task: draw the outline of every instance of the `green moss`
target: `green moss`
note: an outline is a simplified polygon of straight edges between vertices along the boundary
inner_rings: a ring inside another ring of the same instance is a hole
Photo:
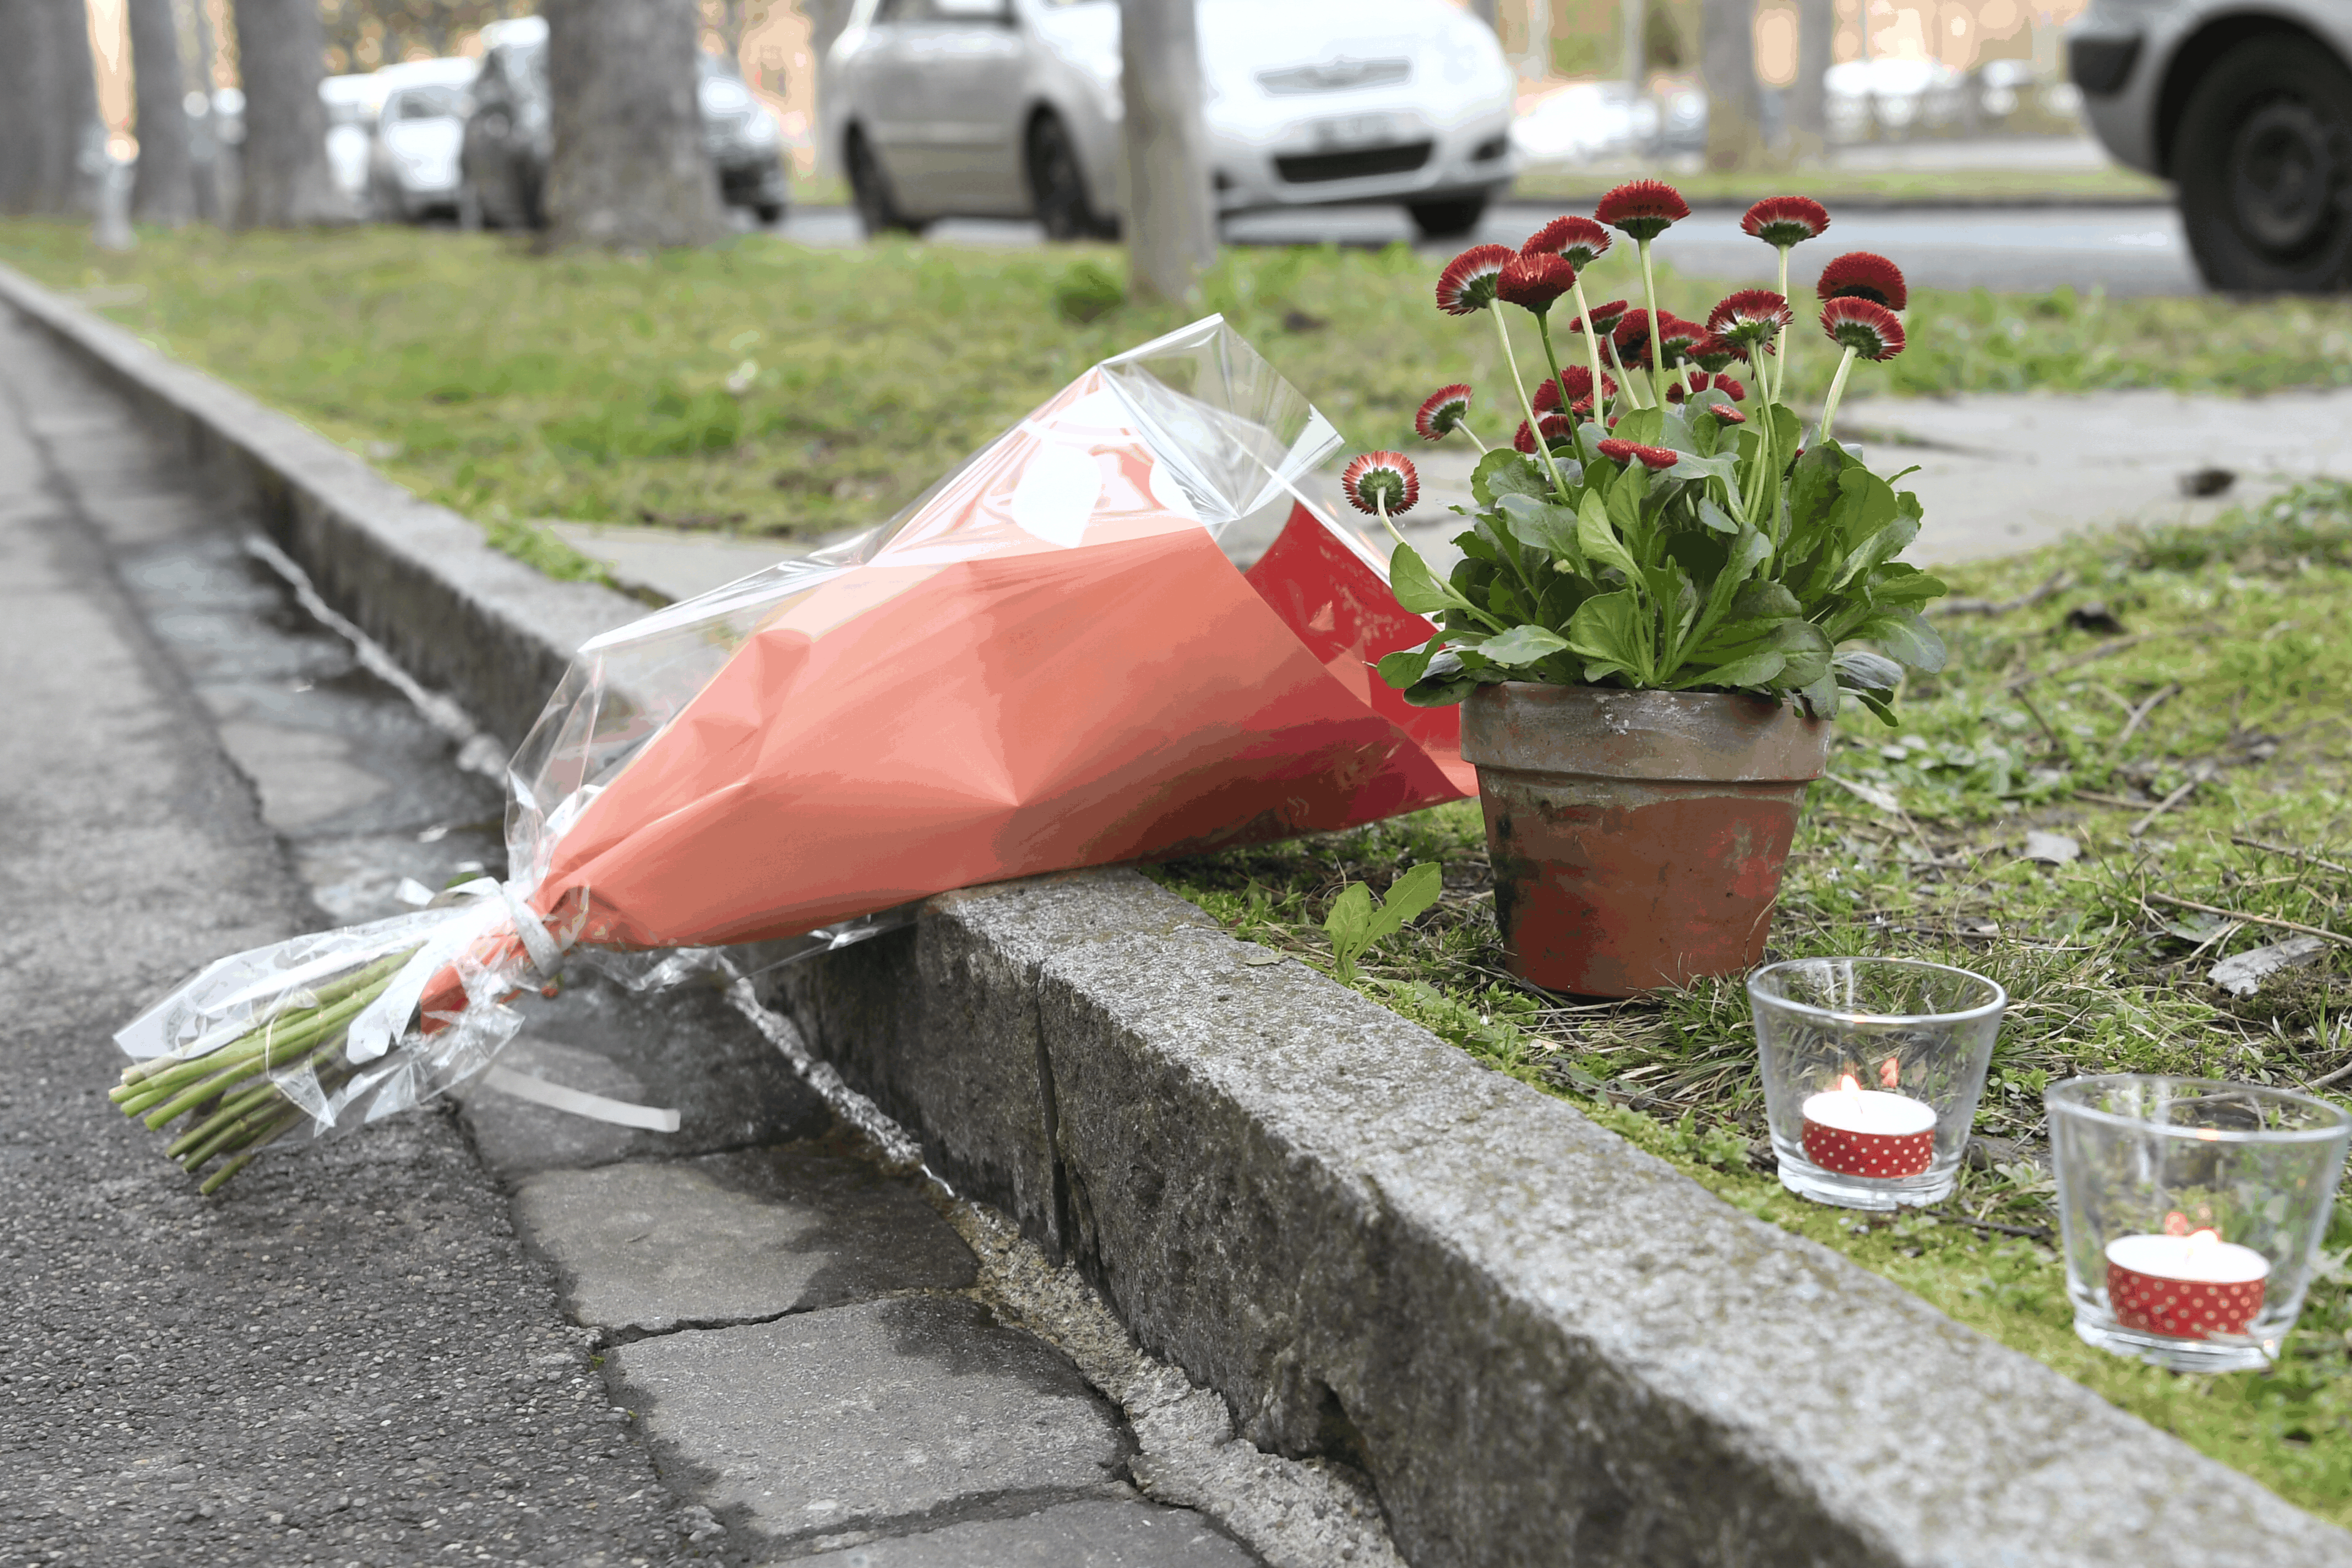
[[[1926,956],[1990,974],[2013,998],[1977,1124],[1982,1155],[1934,1215],[1875,1220],[1798,1201],[1772,1178],[1745,993],[1733,979],[1630,1003],[1581,1003],[1512,981],[1492,918],[1490,874],[1477,805],[1466,801],[1360,830],[1175,862],[1154,873],[1246,936],[1327,969],[1318,922],[1339,888],[1433,859],[1445,867],[1446,900],[1363,962],[1360,988],[1493,1068],[1564,1099],[1759,1216],[1815,1238],[2325,1516],[2352,1525],[2352,1208],[2340,1208],[2329,1265],[2273,1372],[2217,1378],[2176,1375],[2091,1350],[2073,1335],[2047,1177],[2038,1167],[2043,1087],[2075,1073],[2157,1069],[2302,1087],[2352,1064],[2352,949],[2339,948],[2248,1000],[2225,997],[2205,981],[2213,962],[2285,933],[2252,920],[2200,915],[2164,898],[2352,933],[2352,876],[2241,839],[2352,866],[2352,486],[2315,483],[2206,528],[2134,531],[1951,573],[1958,595],[2004,604],[2054,583],[2057,592],[2001,614],[1946,616],[1950,664],[1904,694],[1902,731],[1843,721],[1830,771],[1896,808],[1829,784],[1812,789],[1787,868],[1769,957],[1862,952]],[[2055,868],[2021,858],[2029,826],[2075,837],[2082,858]]]

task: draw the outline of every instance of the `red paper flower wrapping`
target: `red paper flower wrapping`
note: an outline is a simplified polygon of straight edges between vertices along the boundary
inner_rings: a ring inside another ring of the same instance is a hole
[[[1095,367],[958,468],[900,516],[858,540],[776,566],[589,640],[511,763],[508,879],[481,898],[236,954],[174,990],[117,1036],[134,1058],[194,1047],[320,973],[313,958],[423,952],[351,1031],[373,1065],[313,1116],[352,1125],[415,1102],[489,1065],[539,982],[523,942],[655,950],[814,937],[805,951],[875,928],[862,919],[958,887],[1357,825],[1470,794],[1454,709],[1415,708],[1372,674],[1378,658],[1428,638],[1431,624],[1398,608],[1380,554],[1355,531],[1290,498],[1338,437],[1232,330],[1213,318]],[[1279,536],[1246,573],[1226,558],[1221,531],[1286,508]]]

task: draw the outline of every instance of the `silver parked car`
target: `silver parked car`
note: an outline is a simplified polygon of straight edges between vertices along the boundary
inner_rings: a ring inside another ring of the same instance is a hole
[[[859,0],[829,57],[828,124],[867,229],[915,229],[943,216],[1034,216],[1055,239],[1111,234],[1121,202],[1119,7],[1117,0]],[[1340,203],[1403,203],[1424,235],[1465,234],[1512,177],[1514,78],[1490,29],[1443,0],[1198,0],[1205,121],[1218,205],[1223,213]]]
[[[2189,245],[2208,284],[2232,291],[2322,291],[2352,288],[2352,0],[2095,0],[2068,37],[2069,68],[2092,128],[2120,162],[2174,182]]]

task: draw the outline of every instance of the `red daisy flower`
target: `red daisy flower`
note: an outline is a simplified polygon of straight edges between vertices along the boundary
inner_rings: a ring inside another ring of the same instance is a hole
[[[1540,428],[1547,444],[1569,438],[1572,435],[1573,427],[1570,419],[1557,412],[1539,415]],[[1517,450],[1526,455],[1534,455],[1536,451],[1535,439],[1526,421],[1521,421],[1515,435],[1514,446]]]
[[[1742,344],[1709,331],[1690,351],[1690,358],[1708,373],[1718,373],[1736,361],[1743,361],[1748,356]]]
[[[1613,240],[1606,228],[1592,219],[1577,216],[1565,216],[1550,221],[1528,239],[1521,248],[1521,255],[1557,254],[1580,271],[1588,268],[1609,249]]]
[[[1735,400],[1744,401],[1748,391],[1740,381],[1729,375],[1717,373],[1713,379],[1713,386]]]
[[[1649,240],[1680,219],[1690,216],[1687,205],[1674,188],[1655,180],[1642,180],[1622,184],[1606,195],[1596,207],[1595,217],[1601,223],[1623,231],[1638,241]]]
[[[1792,313],[1786,299],[1775,292],[1762,288],[1738,290],[1717,303],[1706,321],[1710,331],[1748,347],[1772,337],[1791,324]]]
[[[1906,345],[1904,328],[1893,310],[1872,300],[1852,297],[1832,298],[1822,311],[1821,321],[1823,330],[1833,341],[1871,361],[1885,361],[1900,354]]]
[[[1591,309],[1590,318],[1593,333],[1605,336],[1612,332],[1626,312],[1629,301],[1617,300]],[[1585,331],[1585,318],[1580,317],[1570,323],[1568,331],[1572,333]]]
[[[1360,511],[1377,515],[1384,506],[1387,516],[1395,517],[1412,509],[1418,499],[1419,480],[1413,463],[1402,454],[1391,451],[1380,451],[1360,455],[1344,469],[1341,481],[1346,499]]]
[[[1576,411],[1589,410],[1591,402],[1592,378],[1591,371],[1583,366],[1569,366],[1558,380],[1547,379],[1532,396],[1531,405],[1538,415],[1566,405]],[[1613,395],[1617,390],[1614,381],[1604,372],[1601,377],[1602,395]]]
[[[1495,300],[1498,279],[1503,268],[1515,258],[1516,253],[1505,246],[1489,244],[1471,247],[1451,261],[1443,271],[1435,290],[1438,307],[1448,314],[1467,315],[1488,307]]]
[[[1679,458],[1674,450],[1612,438],[1601,441],[1597,447],[1601,455],[1621,463],[1638,461],[1651,469],[1661,470],[1673,467]]]
[[[1853,252],[1837,258],[1825,268],[1816,285],[1816,294],[1824,301],[1841,299],[1859,299],[1898,311],[1907,305],[1907,288],[1900,268],[1885,258],[1870,252]]]
[[[1821,235],[1830,224],[1830,216],[1821,204],[1808,197],[1782,196],[1760,200],[1749,208],[1741,220],[1743,231],[1777,247],[1785,249]]]
[[[1668,368],[1687,360],[1693,348],[1708,335],[1705,327],[1662,310],[1658,314],[1659,349]],[[1650,321],[1646,310],[1628,310],[1616,330],[1616,345],[1620,362],[1628,366],[1649,367]]]
[[[1519,255],[1506,264],[1496,278],[1496,298],[1542,315],[1576,284],[1576,268],[1558,255]]]
[[[1465,384],[1454,384],[1437,389],[1420,407],[1415,416],[1414,429],[1425,440],[1437,442],[1461,426],[1473,398],[1473,388]]]

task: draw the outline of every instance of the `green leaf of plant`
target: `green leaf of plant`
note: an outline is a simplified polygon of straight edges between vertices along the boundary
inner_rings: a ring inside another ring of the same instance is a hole
[[[1622,590],[1591,598],[1579,607],[1568,628],[1568,647],[1591,663],[1615,666],[1643,681],[1648,678],[1641,632],[1642,609],[1633,593]]]
[[[1867,589],[1874,603],[1883,605],[1916,605],[1941,596],[1948,592],[1948,585],[1940,579],[1907,563],[1891,562],[1875,568],[1867,580]]]
[[[1622,416],[1612,436],[1616,438],[1646,445],[1662,445],[1660,438],[1664,427],[1664,413],[1659,407],[1653,407],[1631,411]]]
[[[1472,492],[1479,506],[1491,509],[1502,495],[1516,493],[1541,498],[1550,493],[1549,480],[1535,459],[1509,448],[1498,447],[1486,453],[1474,470],[1472,480]]]
[[[1497,665],[1517,668],[1570,649],[1570,641],[1544,626],[1522,623],[1479,644],[1476,652]]]
[[[1332,944],[1335,972],[1343,984],[1353,984],[1356,977],[1355,961],[1370,943],[1373,912],[1370,892],[1362,883],[1349,883],[1334,901],[1323,922],[1326,933]]]
[[[1855,636],[1877,643],[1887,655],[1914,668],[1931,673],[1942,669],[1946,658],[1946,647],[1938,633],[1916,610],[1899,607],[1876,612],[1856,630]]]
[[[1390,565],[1390,587],[1399,605],[1415,614],[1433,615],[1446,608],[1452,602],[1420,555],[1411,545],[1401,542],[1394,548]]]
[[[1777,650],[1765,648],[1714,668],[1702,670],[1674,682],[1674,689],[1685,689],[1700,687],[1717,687],[1733,689],[1762,687],[1780,674],[1786,664],[1785,656]]]
[[[1638,576],[1638,568],[1632,554],[1611,524],[1610,508],[1596,493],[1587,491],[1577,514],[1577,537],[1585,559],[1593,563],[1616,567],[1631,579]],[[1611,492],[1612,497],[1624,491],[1622,485]]]
[[[1578,514],[1570,509],[1528,496],[1513,494],[1501,498],[1496,509],[1508,517],[1514,532],[1521,541],[1550,553],[1557,560],[1566,560],[1573,570],[1582,570],[1585,560],[1577,536]]]
[[[1702,497],[1697,507],[1698,521],[1706,527],[1718,533],[1738,534],[1741,526],[1709,497]]]
[[[1841,685],[1857,691],[1893,691],[1903,679],[1903,668],[1896,661],[1866,650],[1851,650],[1836,654],[1832,665]]]
[[[1409,688],[1423,679],[1430,664],[1443,646],[1441,638],[1433,638],[1429,643],[1420,647],[1397,650],[1382,657],[1375,667],[1383,681],[1393,689],[1401,690]]]
[[[1370,919],[1368,947],[1388,938],[1435,903],[1443,892],[1442,869],[1436,862],[1424,862],[1415,865],[1393,881],[1381,909]]]

